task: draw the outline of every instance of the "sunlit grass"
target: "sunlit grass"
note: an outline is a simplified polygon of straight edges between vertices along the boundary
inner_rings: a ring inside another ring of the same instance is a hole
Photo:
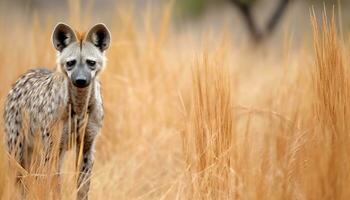
[[[97,141],[95,166],[93,170],[90,199],[331,199],[349,199],[350,187],[348,171],[350,159],[348,155],[350,144],[348,132],[349,124],[349,78],[346,46],[339,41],[336,31],[335,20],[324,17],[324,24],[319,28],[313,15],[310,24],[314,32],[314,40],[296,50],[290,48],[288,43],[270,48],[255,49],[233,42],[233,34],[225,27],[218,33],[205,32],[198,36],[196,31],[184,33],[174,29],[171,22],[172,4],[167,4],[156,14],[150,9],[145,11],[142,20],[135,18],[132,7],[113,10],[115,20],[108,25],[112,33],[112,44],[107,54],[108,65],[101,77],[105,111],[105,119],[102,132]],[[34,66],[48,66],[55,70],[55,52],[50,42],[51,30],[61,18],[41,18],[35,15],[28,24],[23,21],[7,22],[1,21],[3,27],[11,27],[11,32],[0,32],[0,81],[0,104],[3,110],[3,102],[11,85],[18,76]],[[49,179],[55,172],[29,172],[25,185],[31,199],[55,199],[56,185],[48,187],[47,179],[39,180],[35,177],[40,174]],[[0,154],[0,195],[2,199],[19,198],[18,190],[15,186],[7,154],[1,145]],[[67,152],[62,172],[61,196],[65,199],[73,199],[76,193],[75,150]],[[71,1],[68,23],[82,31],[92,25],[90,12],[81,10],[79,2]],[[288,37],[287,41],[297,42]]]

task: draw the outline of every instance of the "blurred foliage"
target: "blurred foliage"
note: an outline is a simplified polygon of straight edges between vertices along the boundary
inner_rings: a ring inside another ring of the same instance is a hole
[[[251,5],[257,1],[258,0],[235,0],[237,1],[238,1],[243,4],[247,5]],[[230,0],[233,1],[234,1],[234,0]]]
[[[177,8],[178,12],[181,16],[188,16],[193,17],[198,16],[203,12],[207,2],[207,0],[178,0],[178,4]]]
[[[267,0],[216,0],[177,0],[177,7],[178,13],[182,16],[197,17],[204,12],[205,8],[206,8],[211,5],[217,4],[223,2],[231,2],[236,1],[242,4],[244,4],[248,6],[251,6],[259,1],[266,3],[270,2]],[[349,0],[307,0],[307,1],[310,5],[317,5],[324,4],[328,7],[329,6],[336,5],[340,1],[342,5],[347,4],[350,2]]]
[[[234,0],[178,0],[177,3],[177,10],[181,17],[182,16],[197,17],[201,15],[208,6],[218,4],[226,1],[227,2],[231,2],[236,1]],[[236,0],[237,1],[240,3],[250,6],[260,0]]]

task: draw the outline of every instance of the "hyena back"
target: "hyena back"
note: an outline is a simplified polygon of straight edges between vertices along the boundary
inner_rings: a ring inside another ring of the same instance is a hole
[[[105,50],[108,49],[110,41],[110,33],[104,24],[98,24],[92,27],[85,36],[81,35],[77,36],[73,30],[68,25],[61,23],[55,27],[52,37],[53,44],[58,52],[57,57],[57,67],[55,71],[51,71],[44,69],[31,70],[19,78],[9,93],[5,106],[5,111],[4,116],[7,147],[10,155],[12,155],[22,167],[28,170],[31,157],[31,152],[35,145],[34,137],[39,133],[43,143],[45,160],[48,160],[52,146],[51,130],[52,126],[58,122],[63,122],[63,129],[61,134],[59,146],[60,162],[61,162],[69,140],[74,133],[81,133],[82,126],[85,125],[83,134],[77,134],[76,138],[77,149],[82,149],[82,160],[78,181],[78,199],[87,199],[90,183],[90,176],[94,160],[93,156],[95,139],[102,126],[103,114],[102,100],[100,90],[100,84],[98,80],[99,73],[104,68],[106,60],[105,55]]]

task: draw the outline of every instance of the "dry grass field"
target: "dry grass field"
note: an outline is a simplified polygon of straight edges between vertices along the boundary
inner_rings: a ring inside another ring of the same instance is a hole
[[[318,199],[350,199],[350,105],[350,93],[349,54],[348,45],[337,32],[337,23],[330,14],[318,23],[315,17],[310,17],[310,26],[313,30],[313,40],[306,41],[296,49],[291,47],[294,40],[287,35],[283,44],[253,50],[248,44],[235,42],[232,37],[234,33],[224,27],[221,32],[213,34],[209,31],[201,33],[177,33],[172,25],[172,4],[167,4],[158,12],[145,11],[141,26],[135,19],[131,8],[116,9],[113,23],[108,24],[112,33],[112,45],[107,54],[108,64],[101,78],[104,99],[105,117],[103,129],[98,139],[90,193],[90,199],[241,199],[245,200]],[[32,19],[22,20],[0,20],[0,104],[2,113],[4,101],[12,83],[25,71],[36,66],[55,68],[55,53],[50,41],[51,31],[56,22],[53,18],[39,19],[34,15]],[[37,166],[40,170],[26,172],[23,178],[29,199],[56,199],[57,193],[53,170],[44,170],[42,166]],[[0,199],[16,199],[21,198],[14,184],[14,167],[9,164],[9,158],[1,141],[0,156]],[[76,194],[75,151],[68,151],[61,175],[63,179],[61,189],[63,199],[74,199]],[[72,2],[68,23],[83,31],[92,25],[90,13],[81,11],[79,5]],[[322,18],[319,11],[317,16]]]

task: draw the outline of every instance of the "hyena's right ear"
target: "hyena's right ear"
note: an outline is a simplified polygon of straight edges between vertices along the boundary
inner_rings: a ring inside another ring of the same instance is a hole
[[[77,41],[77,38],[73,30],[69,25],[62,23],[58,23],[55,27],[52,36],[52,41],[54,46],[58,51],[62,52],[63,49],[73,42]]]
[[[101,51],[103,52],[109,48],[111,37],[110,31],[108,29],[105,24],[101,23],[94,25],[88,32],[88,33],[86,37],[86,41],[90,42],[94,45]]]

